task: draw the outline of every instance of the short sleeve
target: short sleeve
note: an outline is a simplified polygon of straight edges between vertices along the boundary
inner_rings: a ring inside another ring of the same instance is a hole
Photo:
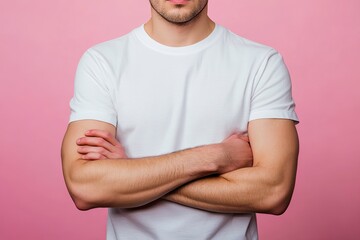
[[[80,60],[76,73],[74,87],[74,95],[70,102],[70,107],[71,111],[70,118],[70,122],[74,121],[87,119],[103,121],[116,126],[117,121],[117,117],[110,91],[109,74],[107,71],[106,60],[105,62],[97,52],[89,50],[84,53]]]
[[[268,118],[273,118],[290,119],[298,123],[299,120],[295,111],[295,104],[292,97],[291,85],[291,81],[288,70],[280,54],[273,49],[266,57],[262,63],[256,76],[252,91],[251,108],[249,121],[257,119]]]

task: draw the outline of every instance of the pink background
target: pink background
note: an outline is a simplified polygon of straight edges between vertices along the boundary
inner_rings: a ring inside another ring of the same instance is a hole
[[[100,209],[84,212],[77,211],[67,193],[62,176],[60,160],[60,144],[67,124],[69,112],[68,102],[72,94],[73,78],[79,57],[89,47],[96,43],[120,36],[144,22],[149,16],[149,1],[118,0],[100,1],[91,0],[55,1],[37,0],[33,1],[14,0],[0,2],[0,100],[1,114],[0,135],[0,239],[104,239],[106,210]],[[301,144],[297,184],[292,202],[287,212],[281,217],[259,215],[260,236],[264,239],[360,239],[360,146],[359,142],[360,126],[358,118],[360,114],[360,67],[358,58],[360,54],[360,0],[316,0],[291,1],[281,0],[265,1],[261,0],[243,1],[236,0],[218,1],[210,0],[210,14],[214,20],[241,35],[274,47],[282,53],[290,70],[293,80],[294,94],[301,123],[298,127]]]

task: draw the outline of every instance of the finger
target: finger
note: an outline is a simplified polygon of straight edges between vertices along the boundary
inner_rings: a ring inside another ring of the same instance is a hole
[[[111,152],[101,147],[85,146],[80,146],[82,147],[78,147],[78,153],[85,155],[91,153],[95,153],[99,154],[103,156],[103,159],[110,159],[123,158],[125,157],[123,153],[119,153]]]
[[[106,157],[98,153],[93,153],[92,151],[91,153],[87,153],[89,154],[82,155],[82,159],[87,160],[97,160],[106,159]]]
[[[85,155],[90,153],[94,153],[103,156],[104,159],[111,158],[112,154],[107,150],[101,147],[97,147],[86,146],[82,147],[79,147],[78,149],[78,153]]]
[[[112,159],[121,159],[128,158],[126,154],[122,152],[120,153],[112,153],[110,151],[108,155],[106,155],[107,158]]]
[[[250,142],[249,139],[248,135],[240,134],[238,137],[243,140],[247,142]]]
[[[83,154],[92,153],[90,152],[99,153],[103,155],[104,155],[104,153],[108,150],[105,150],[105,149],[101,147],[87,146],[80,146],[82,147],[78,147],[77,152],[78,150],[78,153]]]
[[[104,139],[99,137],[82,137],[77,140],[77,145],[82,146],[86,146],[101,147],[106,149],[109,151],[113,150],[114,146]]]
[[[101,138],[93,137],[83,137],[85,138],[81,138],[77,141],[77,145],[81,147],[92,147],[95,149],[88,149],[90,150],[85,149],[84,151],[93,152],[100,152],[95,148],[98,147],[102,149],[100,150],[107,150],[105,151],[100,151],[102,154],[109,158],[123,158],[126,156],[123,148],[121,145],[115,146],[111,144],[105,140]]]
[[[229,140],[236,138],[238,138],[238,133],[233,133],[225,139],[224,140],[224,141]]]
[[[90,130],[89,129],[86,133],[85,131],[85,136],[94,137],[99,137],[104,139],[110,143],[115,146],[120,145],[120,143],[110,132],[102,130],[94,129]]]

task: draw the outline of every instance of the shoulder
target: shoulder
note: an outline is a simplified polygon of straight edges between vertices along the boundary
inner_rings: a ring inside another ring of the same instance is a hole
[[[135,28],[135,29],[128,33],[119,37],[112,39],[99,43],[96,44],[87,49],[84,54],[86,55],[86,54],[90,55],[94,58],[106,60],[107,62],[111,62],[115,61],[123,56],[126,52],[133,41],[134,32],[138,28]]]
[[[221,27],[223,32],[223,37],[222,41],[228,49],[238,55],[243,57],[244,59],[258,61],[263,61],[269,58],[274,55],[278,55],[279,54],[277,50],[270,46],[251,40],[241,36],[224,27]]]

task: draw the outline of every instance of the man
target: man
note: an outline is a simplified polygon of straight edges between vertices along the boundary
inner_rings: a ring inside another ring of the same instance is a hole
[[[83,56],[79,64],[75,82],[75,93],[71,103],[72,112],[69,125],[63,141],[62,154],[64,176],[69,192],[78,208],[84,210],[99,207],[109,207],[107,239],[258,239],[255,213],[282,214],[288,206],[294,186],[298,151],[298,141],[295,124],[298,120],[294,110],[289,76],[281,57],[275,50],[242,38],[213,22],[207,15],[207,0],[151,0],[151,18],[147,23],[124,36],[92,47]]]

